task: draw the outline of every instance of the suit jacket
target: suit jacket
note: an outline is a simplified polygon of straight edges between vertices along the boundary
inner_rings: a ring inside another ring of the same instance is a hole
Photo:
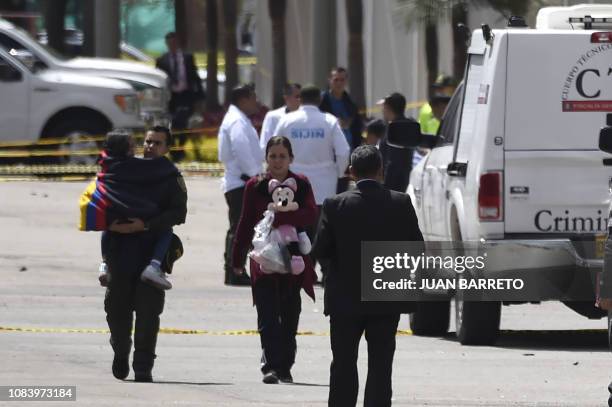
[[[364,180],[358,183],[357,188],[329,198],[324,202],[313,249],[314,257],[329,260],[329,270],[324,277],[325,288],[324,299],[324,313],[338,315],[368,315],[413,312],[416,304],[412,302],[361,302],[361,241],[423,241],[415,211],[408,195],[389,190],[374,180]]]
[[[198,98],[204,98],[205,94],[202,85],[201,79],[198,74],[193,55],[188,53],[183,52],[183,61],[184,63],[188,90],[192,92]],[[156,60],[156,67],[165,72],[168,76],[168,84],[171,86],[173,71],[172,73],[172,66],[171,55],[168,51]]]
[[[385,186],[396,191],[405,192],[408,182],[408,178],[412,169],[414,150],[412,149],[395,147],[387,144],[388,135],[386,133],[379,145],[379,149],[383,158],[383,169],[385,182]],[[415,122],[413,118],[403,117],[397,120],[403,120]]]

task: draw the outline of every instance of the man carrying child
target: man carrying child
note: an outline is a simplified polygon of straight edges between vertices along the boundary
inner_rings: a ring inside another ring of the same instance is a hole
[[[129,356],[132,344],[131,333],[135,311],[133,371],[135,381],[151,382],[160,316],[163,310],[165,296],[163,283],[165,279],[163,262],[172,237],[172,226],[185,223],[187,194],[183,179],[176,167],[164,157],[171,142],[171,132],[165,127],[155,127],[146,134],[144,146],[145,159],[133,158],[133,139],[130,133],[112,132],[107,135],[106,147],[101,160],[102,172],[98,175],[96,193],[102,189],[102,211],[97,208],[97,214],[102,216],[108,231],[103,239],[103,255],[108,268],[107,288],[104,304],[111,336],[110,342],[114,352],[112,371],[115,377],[122,380],[129,375]],[[148,279],[143,278],[145,270],[150,275]],[[125,216],[126,212],[133,216]]]

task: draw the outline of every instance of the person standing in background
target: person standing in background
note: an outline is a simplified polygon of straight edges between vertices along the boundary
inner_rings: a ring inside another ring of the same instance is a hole
[[[245,274],[238,276],[234,274],[232,264],[232,249],[236,228],[240,219],[245,184],[249,179],[262,171],[263,154],[259,146],[258,135],[248,116],[257,111],[258,107],[255,92],[251,85],[242,85],[233,89],[230,96],[230,105],[219,129],[218,142],[218,160],[224,164],[224,173],[221,184],[228,207],[229,228],[226,234],[224,260],[225,284],[232,285],[250,285],[250,278]]]
[[[319,108],[324,112],[330,113],[338,118],[342,130],[350,147],[351,151],[362,143],[361,133],[363,129],[363,122],[359,113],[358,108],[346,90],[346,86],[348,77],[348,73],[346,69],[342,67],[336,67],[331,70],[329,78],[329,89],[322,94],[321,102]]]
[[[195,109],[195,105],[197,101],[205,98],[205,93],[202,84],[201,79],[198,74],[193,55],[185,52],[181,48],[176,33],[170,32],[165,37],[167,47],[168,51],[156,60],[156,67],[165,72],[168,76],[169,85],[171,92],[171,97],[169,103],[169,111],[172,117],[171,123],[172,131],[177,132],[188,128],[188,122]],[[171,152],[174,162],[184,158],[185,154],[183,150]],[[176,137],[178,141],[179,147],[183,147],[187,139],[187,135],[178,133]]]
[[[294,111],[299,108],[301,101],[300,97],[301,85],[297,83],[286,83],[283,88],[283,98],[285,102],[285,105],[277,109],[268,112],[265,117],[263,123],[260,136],[260,146],[263,152],[265,150],[268,142],[274,134],[279,121],[286,114]]]

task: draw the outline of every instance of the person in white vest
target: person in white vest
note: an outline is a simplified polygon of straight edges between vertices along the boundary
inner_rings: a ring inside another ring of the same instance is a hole
[[[313,188],[316,204],[320,207],[324,200],[335,195],[338,179],[343,176],[347,167],[350,153],[350,148],[340,126],[337,118],[330,114],[320,111],[318,107],[320,100],[320,90],[312,85],[301,89],[301,100],[302,104],[298,110],[287,114],[280,119],[274,136],[285,136],[291,141],[294,157],[291,167],[291,171],[304,174],[309,180]]]
[[[231,103],[219,129],[218,140],[218,158],[224,165],[224,174],[221,184],[229,210],[229,228],[226,235],[224,259],[225,259],[225,284],[234,285],[250,285],[250,280],[247,275],[237,276],[233,272],[231,252],[236,228],[240,218],[246,180],[262,172],[263,154],[259,147],[258,135],[248,116],[254,114],[258,109],[255,91],[251,85],[242,85],[233,89],[230,96]]]
[[[264,118],[260,135],[260,146],[264,153],[268,142],[275,133],[278,124],[281,118],[287,114],[296,110],[299,108],[301,101],[300,97],[301,85],[297,83],[286,83],[283,88],[283,98],[285,102],[285,105],[277,109],[269,111]]]

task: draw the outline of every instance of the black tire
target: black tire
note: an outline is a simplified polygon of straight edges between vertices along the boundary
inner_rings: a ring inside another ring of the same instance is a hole
[[[413,335],[420,336],[443,336],[448,332],[450,320],[450,301],[426,301],[417,303],[416,311],[410,314],[410,327]]]
[[[49,134],[53,137],[67,137],[73,134],[78,134],[86,136],[99,136],[103,135],[111,129],[108,126],[95,117],[89,117],[86,115],[83,117],[72,118],[68,120],[64,120],[49,130]],[[60,156],[51,160],[57,163],[63,164],[72,163],[80,163],[93,164],[96,162],[97,154],[85,156]],[[98,142],[81,143],[77,142],[70,144],[66,144],[52,147],[56,150],[72,149],[76,150],[95,149],[101,149],[104,143],[100,141]]]
[[[456,330],[456,335],[459,341],[463,345],[493,345],[499,337],[499,331],[501,312],[501,302],[461,301],[459,292],[455,298]]]

